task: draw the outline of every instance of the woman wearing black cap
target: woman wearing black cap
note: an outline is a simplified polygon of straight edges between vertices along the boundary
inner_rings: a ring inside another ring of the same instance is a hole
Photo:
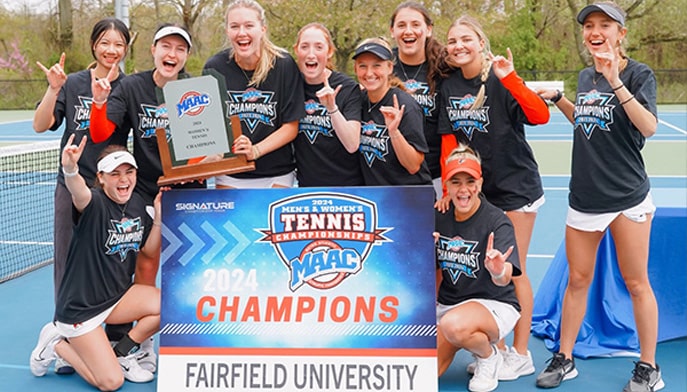
[[[354,54],[356,76],[365,91],[362,107],[362,124],[360,146],[361,167],[366,185],[431,185],[431,177],[423,155],[429,150],[423,134],[424,118],[422,109],[412,97],[402,89],[402,82],[393,75],[392,53],[389,44],[379,38],[365,39],[359,44]]]
[[[451,202],[447,211],[439,210],[435,213],[436,227],[435,239],[438,295],[437,300],[437,340],[439,377],[446,371],[458,350],[464,349],[472,353],[476,360],[474,375],[467,386],[470,391],[492,391],[498,387],[498,372],[504,360],[495,345],[512,331],[520,317],[520,309],[512,278],[521,274],[513,224],[502,210],[487,201],[481,192],[483,182],[481,160],[471,148],[461,145],[449,154],[445,163],[446,175],[445,185]]]
[[[601,2],[582,8],[576,19],[581,24],[584,42],[592,57],[594,65],[579,72],[576,102],[569,101],[558,92],[542,91],[542,96],[553,101],[574,126],[573,150],[568,213],[566,224],[566,252],[570,274],[563,302],[560,330],[560,348],[547,367],[537,378],[537,386],[548,388],[557,386],[564,380],[574,378],[577,374],[572,354],[575,342],[586,310],[588,289],[592,280],[598,246],[605,232],[610,228],[616,249],[619,268],[632,300],[640,350],[640,360],[636,362],[632,377],[623,391],[656,391],[664,387],[660,370],[655,361],[658,321],[657,303],[648,278],[648,256],[651,221],[655,208],[651,198],[649,180],[640,151],[646,139],[654,134],[657,126],[656,81],[652,70],[646,65],[627,58],[621,44],[626,35],[625,12],[612,2]]]

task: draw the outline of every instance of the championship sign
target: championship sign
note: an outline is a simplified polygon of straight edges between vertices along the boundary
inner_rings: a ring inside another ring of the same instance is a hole
[[[325,188],[182,190],[163,193],[162,302],[158,391],[268,390],[281,391],[437,391],[435,287],[433,188],[429,187],[349,187]]]

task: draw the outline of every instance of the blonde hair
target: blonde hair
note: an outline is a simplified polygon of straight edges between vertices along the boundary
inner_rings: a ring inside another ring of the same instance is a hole
[[[446,160],[446,163],[456,160],[461,159],[469,159],[473,160],[477,162],[481,165],[481,159],[478,153],[470,147],[464,144],[459,143],[458,147],[452,150]]]
[[[481,85],[471,109],[480,109],[484,103],[486,93],[486,89],[485,85],[491,69],[491,62],[488,55],[491,52],[489,39],[484,32],[479,22],[474,18],[467,15],[463,15],[453,22],[449,28],[449,31],[455,27],[461,25],[466,27],[473,31],[484,44],[484,47],[481,53],[482,63],[480,74]]]
[[[297,35],[297,39],[294,45],[294,52],[299,44],[302,34],[307,30],[311,28],[321,31],[327,43],[328,47],[328,56],[327,60],[326,67],[331,70],[335,70],[335,67],[332,61],[333,56],[337,50],[332,38],[329,30],[322,24],[318,22],[311,22],[302,27],[299,31]]]
[[[378,44],[384,47],[389,50],[389,53],[392,53],[391,45],[389,43],[385,38],[381,37],[374,37],[365,39],[356,46],[356,50],[361,47],[367,44]],[[392,63],[392,69],[388,77],[388,82],[390,87],[396,87],[402,90],[407,92],[405,85],[393,72],[393,68],[394,60],[384,60]]]
[[[251,86],[256,86],[265,81],[269,72],[274,66],[277,57],[282,58],[286,56],[286,50],[277,46],[271,42],[266,34],[261,38],[260,54],[257,66],[248,85]],[[245,8],[253,10],[258,14],[258,19],[261,24],[266,27],[266,22],[264,9],[260,4],[253,0],[234,0],[227,8],[225,15],[225,27],[228,28],[228,16],[231,11],[238,8]],[[230,56],[234,57],[233,47],[230,47],[229,52]]]

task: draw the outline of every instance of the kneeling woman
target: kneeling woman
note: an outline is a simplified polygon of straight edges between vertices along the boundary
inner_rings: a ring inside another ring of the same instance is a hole
[[[445,372],[459,349],[466,349],[475,356],[477,366],[468,387],[470,391],[493,391],[498,385],[498,370],[503,361],[494,344],[511,332],[520,316],[520,309],[511,278],[520,274],[518,255],[512,223],[502,211],[488,202],[481,193],[482,175],[480,160],[474,151],[468,147],[461,145],[451,152],[446,162],[446,188],[452,202],[446,212],[436,211],[436,230],[435,234],[437,261],[437,324],[439,375]],[[504,254],[498,249],[506,249]]]
[[[48,323],[41,330],[37,346],[32,352],[30,362],[32,374],[43,376],[53,360],[58,356],[68,361],[86,381],[101,390],[117,390],[125,379],[135,382],[153,381],[154,374],[139,367],[134,354],[140,344],[159,330],[160,319],[160,290],[152,286],[131,283],[138,253],[153,255],[158,253],[161,243],[160,218],[160,192],[154,200],[155,220],[146,213],[144,199],[134,191],[137,174],[137,165],[133,156],[122,146],[109,145],[102,153],[97,163],[96,187],[90,189],[79,174],[77,163],[86,145],[86,136],[77,147],[72,134],[62,154],[62,167],[67,188],[71,194],[73,205],[78,215],[74,235],[69,248],[65,272],[56,303],[55,322]],[[101,324],[121,324],[136,321],[135,326],[112,348]]]

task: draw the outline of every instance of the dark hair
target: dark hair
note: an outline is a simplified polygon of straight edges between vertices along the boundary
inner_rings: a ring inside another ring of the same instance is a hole
[[[161,23],[155,31],[154,36],[159,31],[166,27],[176,27],[181,29],[188,34],[189,38],[192,42],[193,38],[190,32],[186,27],[176,23]],[[187,46],[188,46],[187,51],[189,51],[190,53],[191,48],[190,43],[185,41],[186,39],[182,37],[183,36],[176,34],[180,37],[186,42]],[[156,43],[155,41],[154,44]]]
[[[444,46],[438,41],[432,36],[427,37],[424,48],[426,61],[428,66],[427,77],[427,81],[430,87],[430,92],[433,93],[436,86],[436,79],[442,76],[439,67],[442,58],[442,54],[444,50]],[[408,8],[416,11],[420,13],[428,27],[433,27],[434,25],[433,21],[429,12],[424,5],[415,1],[407,1],[398,5],[392,15],[390,21],[390,26],[393,28],[397,14],[403,9]]]
[[[110,30],[114,30],[120,33],[126,42],[127,50],[130,44],[130,33],[128,27],[120,20],[116,18],[106,18],[97,22],[93,27],[90,38],[90,46],[92,55],[95,60],[96,57],[94,47],[96,43],[100,40],[105,33]]]
[[[121,145],[114,144],[110,144],[102,150],[97,159],[96,163],[98,162],[110,154],[117,151],[125,151],[129,152],[127,148]],[[102,184],[100,182],[97,177],[98,173],[96,173],[96,178],[93,184],[93,188],[102,188]]]

